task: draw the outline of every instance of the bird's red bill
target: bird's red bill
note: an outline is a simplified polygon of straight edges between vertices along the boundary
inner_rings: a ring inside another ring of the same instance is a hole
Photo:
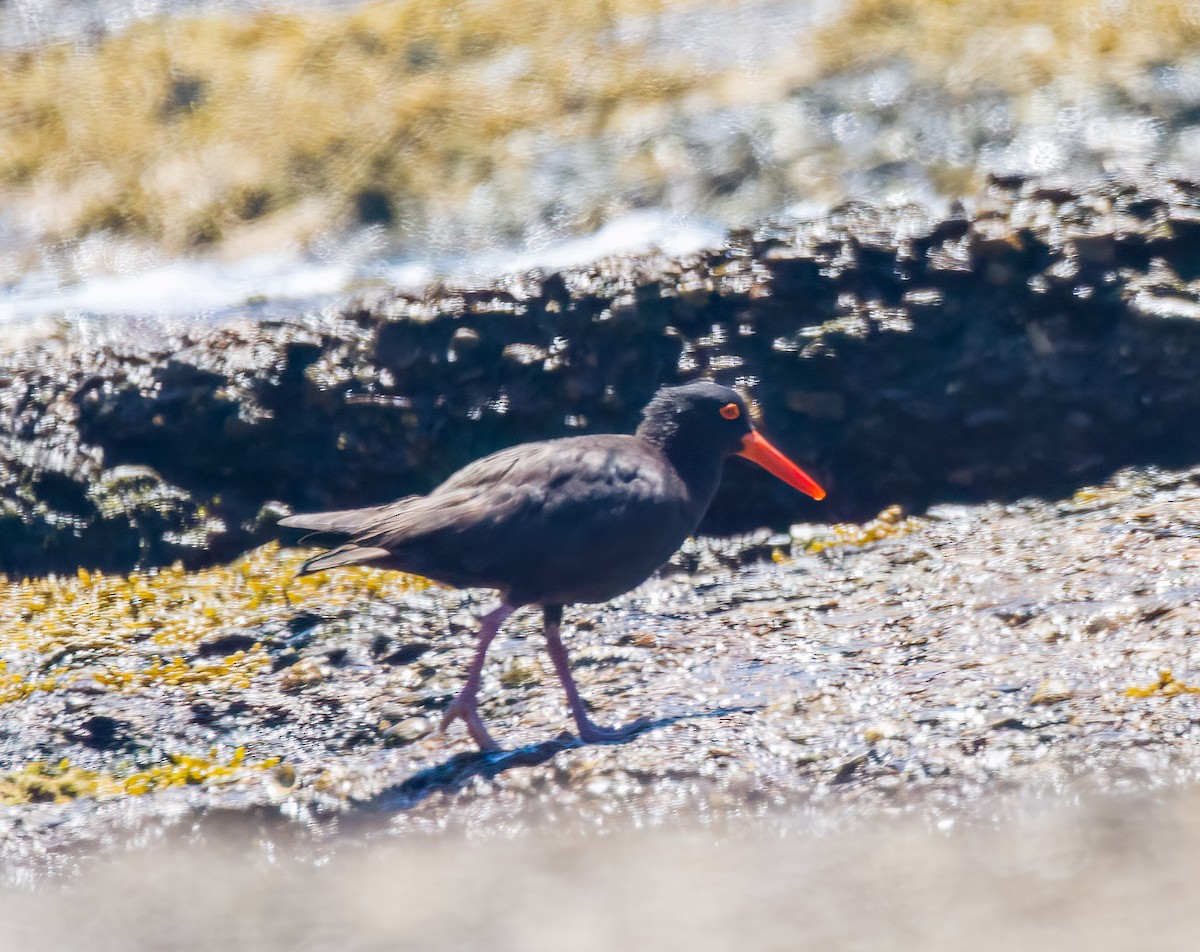
[[[753,430],[742,439],[742,449],[736,454],[756,463],[789,485],[809,495],[816,500],[822,500],[826,495],[825,490],[811,477],[792,462],[756,431]]]

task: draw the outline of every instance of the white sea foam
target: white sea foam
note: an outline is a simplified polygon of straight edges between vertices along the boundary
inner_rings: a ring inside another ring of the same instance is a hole
[[[407,261],[388,268],[384,276],[393,285],[408,289],[424,286],[434,279],[456,284],[468,284],[491,280],[500,276],[539,268],[550,270],[584,265],[613,255],[657,251],[676,257],[703,249],[721,247],[726,230],[717,223],[690,216],[673,215],[660,210],[639,210],[614,219],[590,235],[548,242],[527,241],[524,248],[491,250],[459,259],[444,259],[433,262]]]
[[[69,282],[50,267],[30,274],[0,291],[0,324],[23,325],[61,317],[73,320],[96,316],[191,317],[213,319],[259,306],[303,307],[381,282],[410,291],[436,280],[468,284],[488,281],[504,274],[537,268],[556,269],[587,263],[609,255],[659,250],[673,256],[720,245],[725,231],[715,223],[653,211],[638,211],[614,220],[591,235],[466,256],[395,260],[348,253],[340,259],[336,249],[318,258],[297,253],[261,255],[233,261],[192,258],[164,262],[103,253],[89,255],[86,263],[75,262],[75,276]]]
[[[182,259],[142,270],[93,274],[72,285],[54,286],[44,272],[29,277],[0,296],[0,322],[49,316],[84,314],[112,315],[119,314],[205,315],[259,300],[309,298],[338,292],[350,278],[347,268],[304,260],[298,256],[264,255],[233,262]]]

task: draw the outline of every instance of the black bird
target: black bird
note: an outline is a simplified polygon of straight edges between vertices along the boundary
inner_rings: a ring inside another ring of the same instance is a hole
[[[634,435],[588,435],[522,444],[487,456],[464,467],[426,496],[412,496],[378,507],[286,517],[279,524],[343,538],[345,543],[304,563],[303,574],[357,563],[416,574],[451,586],[498,589],[502,604],[482,619],[478,647],[461,690],[443,715],[442,729],[461,718],[481,750],[498,749],[477,711],[477,695],[487,649],[504,621],[521,605],[541,606],[548,649],[581,739],[585,742],[619,741],[644,725],[641,721],[618,729],[603,728],[589,720],[570,671],[567,652],[559,636],[563,605],[603,602],[636,587],[661,566],[697,527],[717,489],[724,460],[733,454],[746,457],[817,500],[825,491],[751,427],[745,401],[734,391],[706,381],[659,389],[647,407]]]

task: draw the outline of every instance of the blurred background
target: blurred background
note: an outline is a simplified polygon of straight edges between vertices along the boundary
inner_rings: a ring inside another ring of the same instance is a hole
[[[633,947],[706,951],[822,949],[838,952],[1006,952],[1018,948],[1047,948],[1073,952],[1118,952],[1143,946],[1191,948],[1194,934],[1194,882],[1198,871],[1197,796],[1177,793],[1158,797],[1121,796],[1088,801],[1071,809],[1026,801],[1005,808],[1002,824],[939,822],[937,830],[908,816],[858,824],[852,829],[782,819],[730,829],[682,827],[585,836],[458,831],[318,855],[299,861],[285,849],[263,849],[263,831],[246,822],[189,844],[186,833],[134,854],[117,854],[86,864],[75,880],[35,892],[0,892],[0,949],[78,950],[82,935],[93,952],[139,949],[206,950],[460,950],[605,952]]]
[[[52,314],[154,310],[201,312],[346,292],[374,282],[414,287],[443,276],[472,280],[522,268],[585,262],[607,252],[651,248],[677,252],[719,243],[725,228],[768,216],[817,214],[846,199],[920,203],[938,212],[977,196],[989,175],[1078,180],[1105,170],[1157,165],[1194,171],[1200,159],[1200,5],[1182,0],[1068,0],[1053,5],[1023,0],[573,0],[433,0],[365,3],[268,0],[8,0],[0,5],[0,319],[19,320]]]

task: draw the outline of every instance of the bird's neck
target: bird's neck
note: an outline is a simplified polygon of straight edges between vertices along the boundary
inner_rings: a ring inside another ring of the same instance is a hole
[[[714,496],[721,477],[723,458],[708,442],[700,439],[689,439],[687,432],[673,425],[674,421],[657,421],[648,418],[637,430],[636,437],[655,446],[667,460],[688,490],[689,501],[696,512],[697,523]]]

